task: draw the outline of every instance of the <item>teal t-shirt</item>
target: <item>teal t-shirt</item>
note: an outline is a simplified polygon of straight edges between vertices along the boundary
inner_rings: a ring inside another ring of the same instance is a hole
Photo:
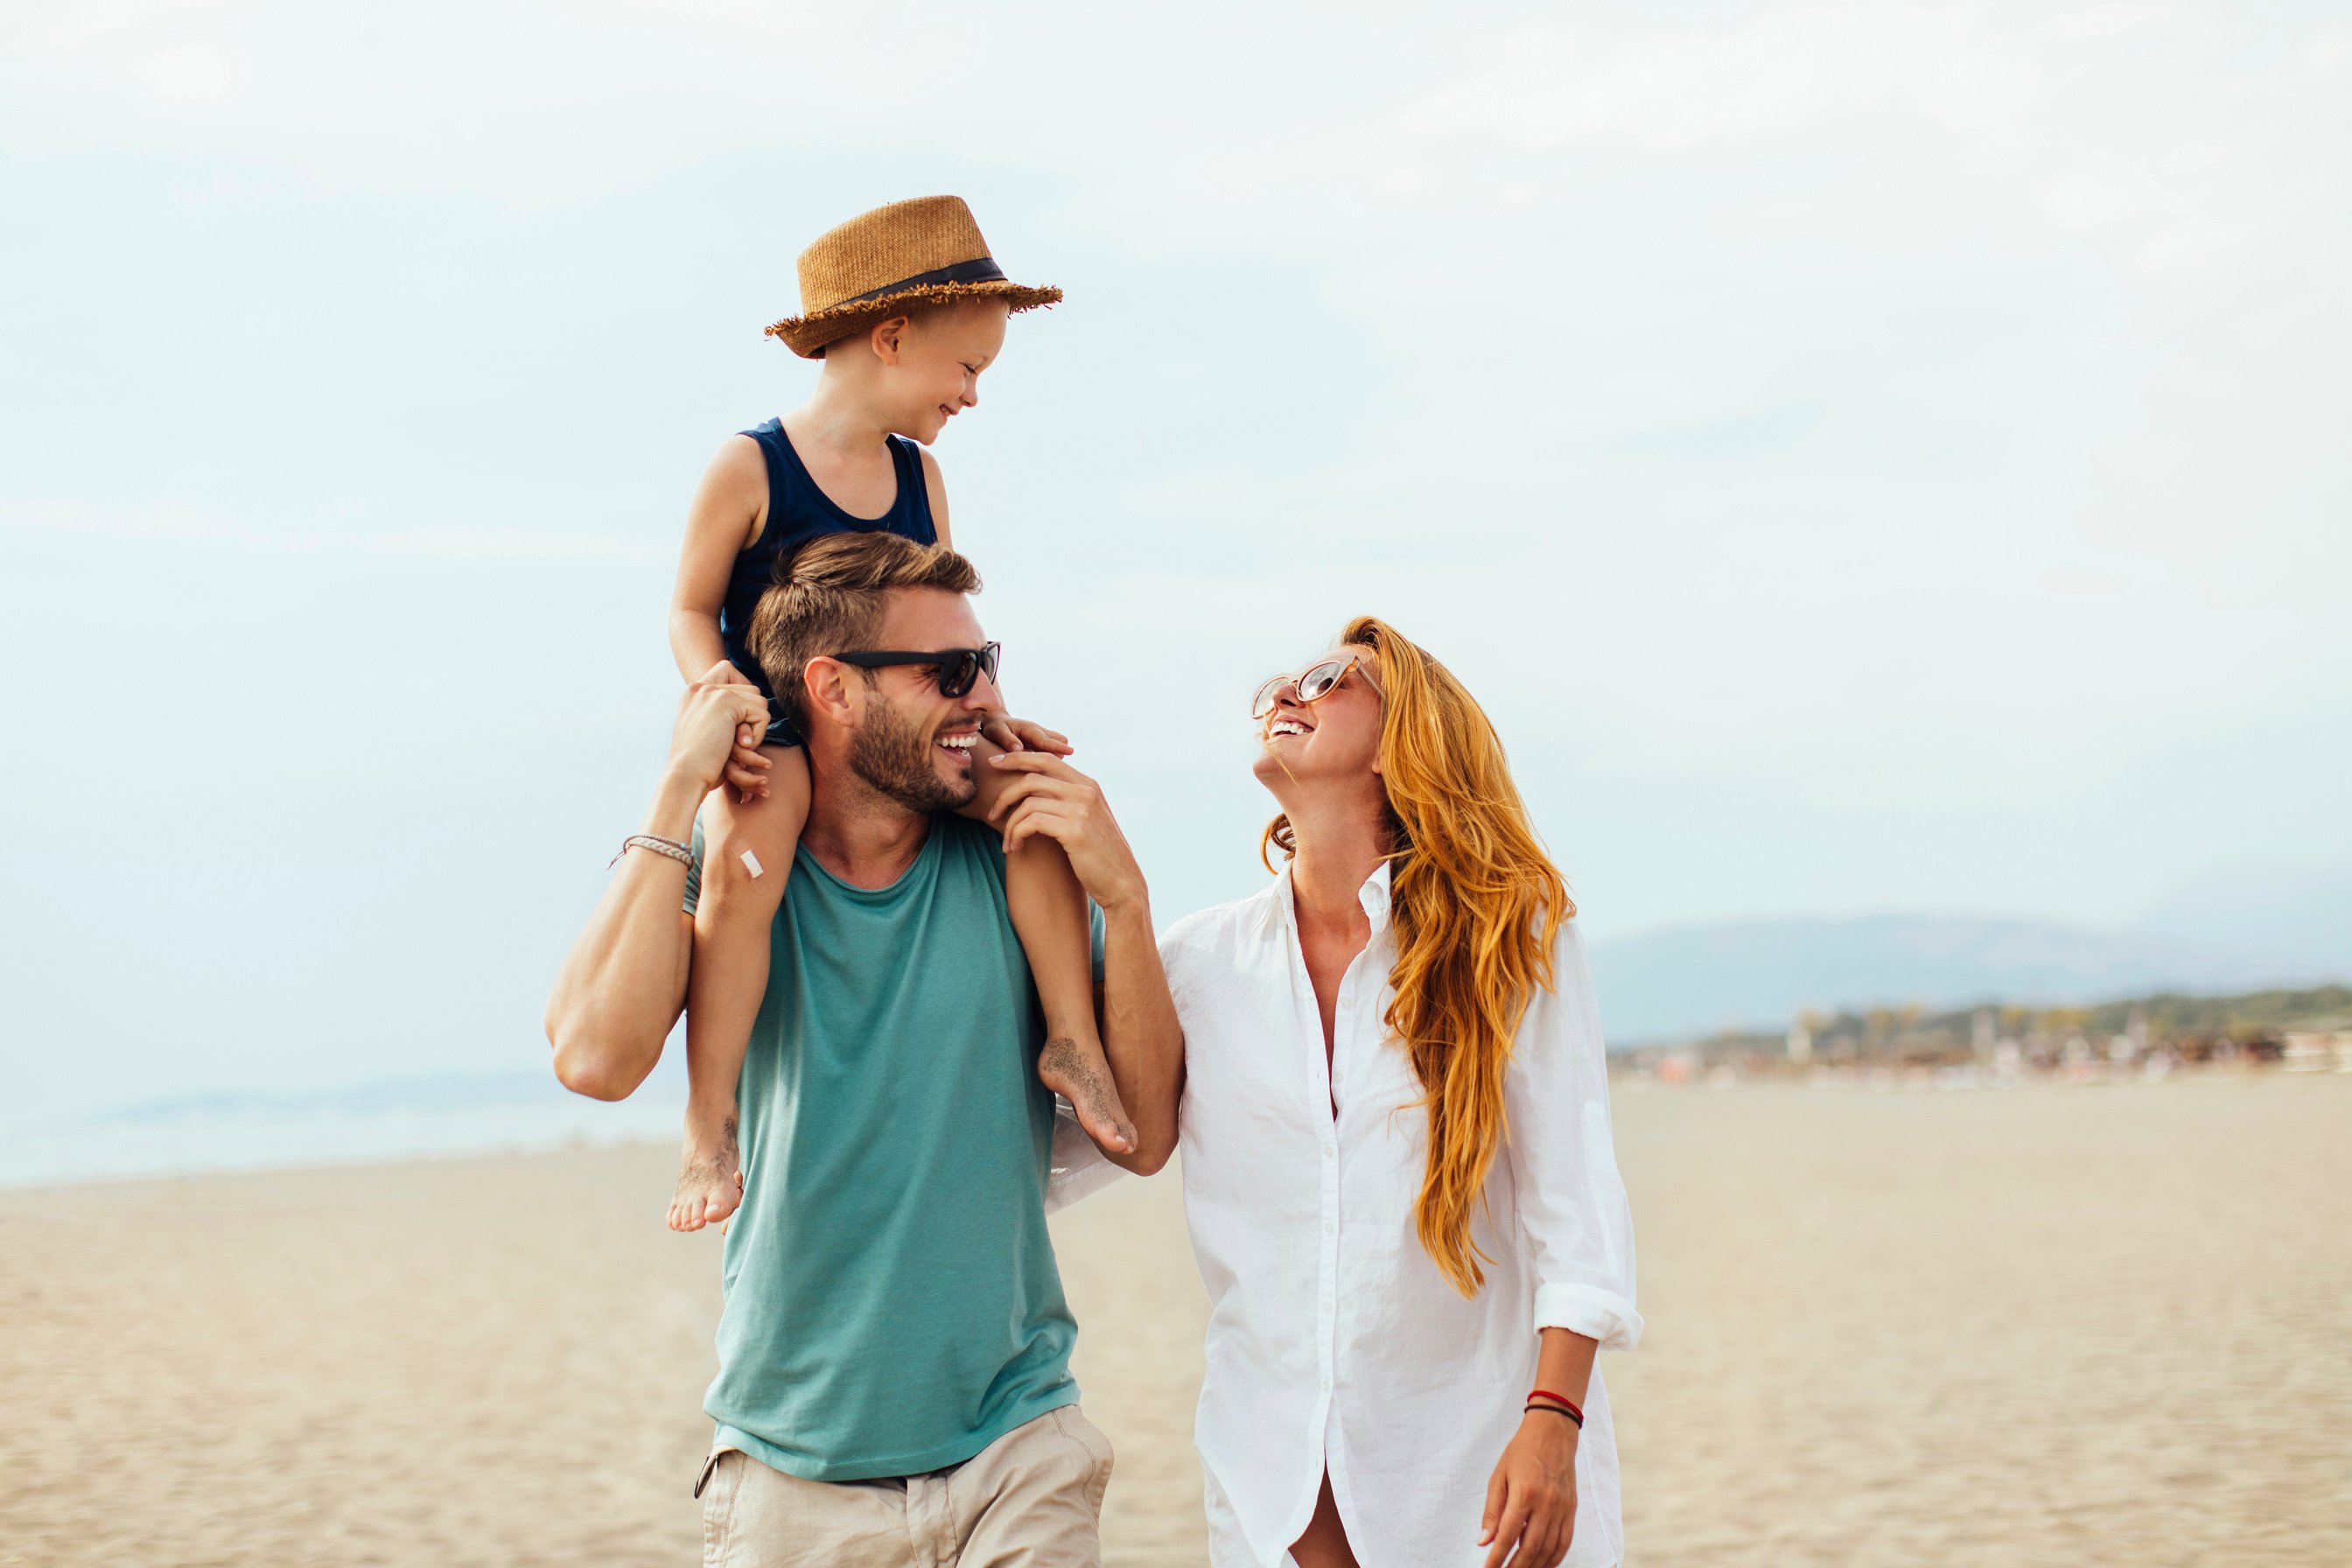
[[[887,889],[853,888],[800,851],[772,936],[771,972],[737,1089],[745,1197],[725,1240],[718,1374],[704,1401],[723,1446],[804,1479],[842,1481],[920,1473],[964,1461],[1014,1427],[1079,1397],[1067,1365],[1076,1330],[1065,1299],[1044,1215],[1055,1102],[1034,1076],[1044,1024],[1025,955],[1009,921],[998,835],[980,822],[937,816],[911,868]]]

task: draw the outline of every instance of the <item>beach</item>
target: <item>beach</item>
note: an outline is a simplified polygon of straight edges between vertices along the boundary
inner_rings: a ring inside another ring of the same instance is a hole
[[[1933,1093],[1782,1088],[1620,1089],[1617,1137],[1639,1234],[1643,1345],[1602,1361],[1621,1429],[1629,1561],[1643,1564],[2343,1564],[2352,1554],[2352,1077],[2263,1073],[2140,1085]],[[674,1151],[652,1145],[0,1192],[0,1564],[683,1564],[699,1554],[699,1510],[688,1497],[709,1430],[698,1409],[719,1301],[717,1238],[661,1228]],[[1119,1184],[1055,1219],[1087,1411],[1119,1453],[1106,1518],[1106,1562],[1139,1568],[1204,1561],[1191,1421],[1204,1314],[1174,1175]]]

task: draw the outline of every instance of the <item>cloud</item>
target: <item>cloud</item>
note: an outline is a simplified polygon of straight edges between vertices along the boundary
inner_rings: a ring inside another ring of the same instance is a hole
[[[2243,242],[2254,231],[2250,224],[2216,224],[2192,215],[2181,222],[2168,226],[2138,253],[2142,265],[2154,272],[2202,267],[2228,249]]]
[[[593,561],[635,562],[655,566],[670,559],[666,542],[548,532],[493,527],[469,529],[446,527],[400,532],[366,539],[361,547],[375,552],[453,560],[495,560],[526,562]]]
[[[2047,28],[2052,37],[2071,42],[2110,38],[2139,30],[2161,20],[2166,13],[2161,6],[2141,4],[2107,4],[2071,12],[2062,12],[2051,17]]]
[[[224,0],[69,0],[68,4],[55,7],[45,35],[50,42],[70,48],[107,36],[147,29],[164,18],[181,13],[213,9],[224,4]]]
[[[158,96],[167,99],[197,100],[219,98],[229,89],[232,74],[228,59],[219,48],[207,44],[185,44],[143,57],[133,66],[134,74]]]
[[[2078,157],[2060,172],[2035,185],[2035,193],[2049,221],[2061,227],[2095,227],[2150,215],[2179,213],[2195,205],[2192,198],[2178,195],[2137,165],[2113,153],[2100,153]]]
[[[259,528],[234,521],[211,509],[173,504],[143,506],[0,500],[0,528],[152,542],[175,542],[237,547],[292,556],[373,555],[465,562],[619,562],[657,566],[672,558],[668,542],[593,533],[529,530],[498,525],[449,525],[375,533]]]
[[[1862,110],[1895,101],[1993,146],[2013,142],[2035,89],[2034,71],[2022,57],[1990,46],[1977,35],[1981,7],[1854,6],[1765,9],[1746,27],[1622,37],[1601,22],[1580,27],[1543,26],[1522,31],[1497,52],[1500,63],[1419,100],[1404,117],[1407,129],[1426,132],[1482,131],[1544,147],[1615,136],[1655,149],[1681,149],[1839,121]]]

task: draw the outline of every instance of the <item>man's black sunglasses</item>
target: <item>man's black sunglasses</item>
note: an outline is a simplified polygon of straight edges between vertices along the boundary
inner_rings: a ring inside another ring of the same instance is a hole
[[[993,640],[978,648],[952,648],[926,651],[880,649],[837,653],[831,658],[865,669],[898,666],[929,666],[936,668],[939,691],[944,696],[955,698],[966,695],[983,673],[993,682],[997,678],[1002,646]]]

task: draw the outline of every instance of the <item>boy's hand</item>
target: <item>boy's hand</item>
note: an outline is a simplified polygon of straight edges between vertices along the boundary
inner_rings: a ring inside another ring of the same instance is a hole
[[[724,782],[734,788],[739,805],[770,795],[766,778],[772,763],[759,752],[768,726],[763,719],[761,722],[739,724],[732,751],[724,771]],[[731,660],[721,660],[705,674],[698,686],[740,686],[756,691],[757,688]]]
[[[698,683],[687,688],[674,731],[670,765],[673,773],[694,779],[704,792],[715,787],[734,768],[733,754],[744,731],[763,732],[766,719],[766,702],[755,688],[744,683]]]
[[[1003,713],[992,713],[983,721],[982,733],[995,745],[1007,752],[1037,752],[1066,757],[1075,752],[1066,736],[1030,721],[1017,719]]]
[[[772,765],[758,748],[768,726],[764,722],[739,725],[734,745],[725,769],[725,781],[736,790],[737,804],[748,804],[754,799],[765,797],[771,793],[765,779]]]

